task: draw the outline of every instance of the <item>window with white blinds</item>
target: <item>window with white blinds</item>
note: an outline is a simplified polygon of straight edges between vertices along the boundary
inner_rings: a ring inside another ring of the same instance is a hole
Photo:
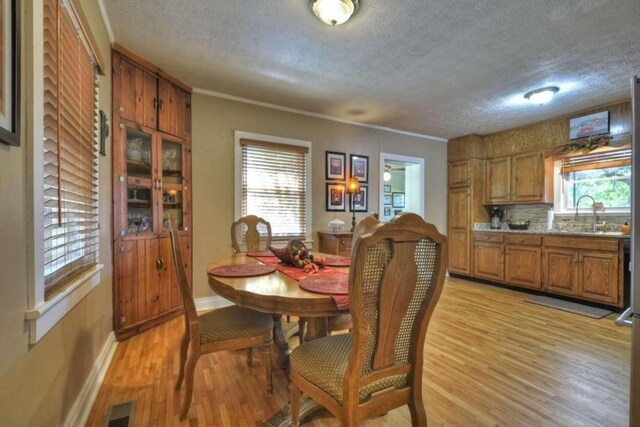
[[[307,192],[307,164],[308,148],[304,146],[293,145],[245,139],[241,139],[240,144],[242,152],[241,216],[256,215],[270,222],[273,238],[278,240],[299,239],[306,239],[308,226],[307,209],[307,203],[310,196]]]
[[[44,180],[44,268],[45,300],[71,280],[96,265],[98,260],[98,149],[96,136],[97,128],[97,84],[96,61],[89,49],[76,16],[63,0],[44,0]]]

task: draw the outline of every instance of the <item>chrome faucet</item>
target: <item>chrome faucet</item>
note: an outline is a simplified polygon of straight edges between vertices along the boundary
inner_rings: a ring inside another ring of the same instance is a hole
[[[576,205],[575,220],[577,223],[579,213],[578,209],[580,201],[584,198],[590,198],[592,201],[592,212],[593,216],[592,223],[592,230],[595,234],[596,230],[596,203],[595,199],[591,196],[587,195],[583,195],[577,200]]]

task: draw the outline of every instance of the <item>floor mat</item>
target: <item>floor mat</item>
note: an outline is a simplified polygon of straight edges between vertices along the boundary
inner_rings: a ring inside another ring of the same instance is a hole
[[[526,302],[540,305],[565,311],[597,319],[602,318],[612,313],[612,311],[567,301],[543,296],[536,296],[523,300]]]

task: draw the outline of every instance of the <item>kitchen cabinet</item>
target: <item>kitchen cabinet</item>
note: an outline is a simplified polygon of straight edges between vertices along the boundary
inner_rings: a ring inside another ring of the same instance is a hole
[[[505,274],[505,281],[514,284],[536,289],[541,289],[541,251],[540,247],[535,247],[519,245],[505,245],[505,252],[506,263]]]
[[[473,272],[475,277],[502,282],[504,279],[504,250],[503,235],[500,233],[488,233],[474,232],[474,268]]]
[[[318,232],[319,242],[319,250],[321,253],[344,256],[351,256],[352,240],[353,234],[349,232],[338,233]]]
[[[578,252],[574,250],[570,250],[552,248],[545,249],[543,265],[544,275],[544,286],[545,290],[555,293],[572,296],[578,296]]]
[[[182,301],[174,268],[168,232],[169,218],[176,217],[188,280],[191,284],[191,154],[189,93],[171,78],[140,58],[127,55],[119,46],[113,53],[113,98],[112,102],[113,168],[114,282],[113,290],[114,318],[113,324],[117,340],[125,339],[181,313]]]
[[[583,298],[608,304],[616,304],[619,298],[618,291],[618,269],[619,259],[618,254],[612,253],[581,251],[578,256],[579,276],[578,295]]]
[[[470,274],[470,227],[469,223],[470,209],[470,196],[471,190],[467,187],[461,188],[454,188],[449,191],[448,199],[449,213],[448,217],[449,239],[449,262],[448,267],[450,272],[465,274]]]
[[[553,160],[551,156],[545,157],[544,152],[538,151],[531,153],[522,153],[509,156],[486,160],[485,167],[485,204],[536,203],[549,203],[553,201]]]
[[[470,186],[471,184],[471,160],[465,160],[449,163],[448,168],[448,180],[450,188]]]

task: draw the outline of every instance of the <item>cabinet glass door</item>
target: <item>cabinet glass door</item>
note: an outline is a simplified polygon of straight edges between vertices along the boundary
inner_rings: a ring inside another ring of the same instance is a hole
[[[126,168],[127,172],[126,213],[127,222],[125,231],[127,235],[134,235],[153,232],[153,221],[154,185],[152,159],[152,135],[137,129],[126,127]]]
[[[169,230],[169,219],[170,215],[174,215],[179,230],[184,230],[184,201],[183,174],[184,170],[183,153],[183,144],[174,140],[163,137],[161,139],[161,150],[162,190],[162,220],[163,230]]]

